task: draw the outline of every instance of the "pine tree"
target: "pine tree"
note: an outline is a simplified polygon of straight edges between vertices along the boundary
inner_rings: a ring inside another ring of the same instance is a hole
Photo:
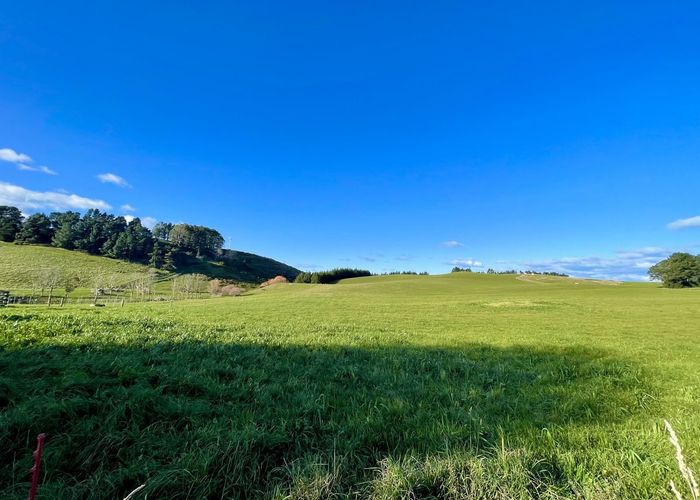
[[[173,254],[172,250],[170,250],[165,253],[162,266],[161,268],[166,271],[171,272],[175,271],[176,268]]]
[[[50,243],[53,235],[50,219],[43,214],[33,214],[26,219],[21,229],[16,236],[15,241],[19,243],[32,244],[45,244]]]
[[[0,241],[10,242],[14,241],[17,234],[21,229],[23,217],[19,209],[11,206],[0,206]]]
[[[157,239],[154,244],[150,255],[149,266],[158,269],[160,269],[164,264],[163,248]]]

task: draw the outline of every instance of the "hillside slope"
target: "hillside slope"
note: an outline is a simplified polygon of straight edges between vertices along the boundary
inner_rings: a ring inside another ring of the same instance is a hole
[[[248,283],[259,283],[279,275],[285,276],[291,282],[300,272],[299,270],[276,260],[250,253],[232,250],[224,250],[221,258],[214,261],[208,261],[193,259],[186,265],[178,267],[177,273],[201,273],[213,278],[225,279]]]
[[[31,288],[33,277],[40,268],[58,268],[67,276],[76,278],[80,287],[90,287],[96,275],[120,275],[119,282],[128,282],[151,270],[145,265],[125,262],[119,260],[51,247],[28,245],[18,245],[0,242],[0,289]],[[291,280],[299,273],[297,269],[275,260],[249,253],[230,250],[226,250],[219,261],[208,261],[193,259],[188,264],[178,267],[177,273],[201,273],[213,278],[227,279],[247,283],[258,283],[281,274]]]
[[[78,279],[78,286],[85,287],[90,287],[97,275],[120,275],[119,281],[128,282],[149,271],[146,266],[103,257],[90,255],[85,253],[50,247],[30,245],[18,245],[0,242],[0,288],[30,288],[35,274],[42,269],[60,269],[66,277]]]

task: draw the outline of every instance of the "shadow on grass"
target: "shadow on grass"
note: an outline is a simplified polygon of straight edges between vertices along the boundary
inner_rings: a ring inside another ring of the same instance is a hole
[[[3,451],[0,472],[1,495],[20,498],[26,495],[31,453],[37,432],[50,433],[44,460],[43,498],[118,498],[146,480],[149,498],[219,498],[268,496],[289,488],[294,472],[290,464],[323,461],[336,464],[334,488],[349,494],[360,491],[372,478],[379,463],[387,457],[425,456],[463,449],[472,454],[487,452],[500,445],[501,435],[516,439],[547,427],[621,421],[639,409],[642,392],[635,367],[608,358],[593,350],[542,350],[472,346],[450,351],[411,347],[379,348],[286,347],[199,343],[159,343],[136,349],[110,346],[38,347],[0,351],[0,446]]]

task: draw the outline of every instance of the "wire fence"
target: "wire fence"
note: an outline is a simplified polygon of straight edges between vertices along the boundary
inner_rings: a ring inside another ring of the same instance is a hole
[[[48,307],[59,307],[73,304],[92,305],[100,307],[111,306],[123,306],[130,303],[161,302],[168,302],[189,299],[198,299],[209,298],[211,294],[205,293],[196,293],[198,294],[178,295],[149,295],[145,296],[103,295],[95,297],[75,297],[59,296],[37,295],[0,295],[0,307],[7,305],[44,305]]]

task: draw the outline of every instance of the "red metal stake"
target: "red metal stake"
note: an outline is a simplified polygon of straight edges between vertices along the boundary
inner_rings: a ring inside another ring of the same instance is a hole
[[[30,471],[32,474],[31,487],[28,499],[31,500],[35,500],[38,486],[41,461],[46,435],[45,433],[42,433],[37,436],[37,447],[33,454],[34,460],[34,464]]]

